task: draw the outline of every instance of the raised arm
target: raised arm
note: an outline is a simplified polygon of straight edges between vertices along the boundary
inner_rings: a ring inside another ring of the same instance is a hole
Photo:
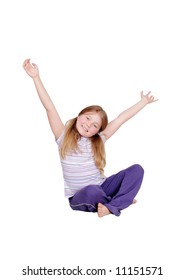
[[[143,94],[143,90],[141,93],[141,100],[134,105],[129,108],[121,113],[117,118],[110,122],[102,133],[106,136],[107,139],[111,137],[121,126],[124,123],[130,119],[134,116],[146,106],[148,104],[157,101],[152,95],[151,96],[149,91],[146,95]]]
[[[32,63],[30,63],[30,59],[26,59],[23,64],[23,67],[27,74],[32,78],[34,83],[39,97],[41,102],[46,110],[47,115],[51,129],[56,139],[58,139],[61,134],[64,127],[64,125],[61,120],[59,115],[52,101],[43,84],[40,77],[38,68],[36,64]]]

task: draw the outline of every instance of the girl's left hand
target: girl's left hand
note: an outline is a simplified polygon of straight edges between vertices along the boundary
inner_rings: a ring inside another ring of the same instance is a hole
[[[143,91],[141,91],[140,95],[141,93],[141,99],[147,100],[146,101],[148,104],[154,102],[158,101],[158,99],[155,99],[153,95],[151,95],[151,91],[150,91],[145,95],[144,96]]]

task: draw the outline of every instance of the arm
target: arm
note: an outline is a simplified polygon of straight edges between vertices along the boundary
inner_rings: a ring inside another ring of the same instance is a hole
[[[30,60],[31,59],[24,60],[23,67],[28,75],[32,78],[34,83],[39,97],[42,104],[46,110],[47,115],[51,129],[57,140],[61,134],[64,127],[64,125],[61,120],[59,115],[53,103],[44,86],[42,82],[40,77],[38,68],[36,64],[32,63],[31,65]]]
[[[129,108],[121,113],[117,118],[110,122],[102,133],[106,136],[107,140],[108,139],[121,127],[121,125],[130,119],[134,116],[140,111],[148,104],[156,101],[153,96],[150,96],[150,92],[147,93],[149,94],[144,95],[142,90],[141,95],[141,100],[134,105]]]

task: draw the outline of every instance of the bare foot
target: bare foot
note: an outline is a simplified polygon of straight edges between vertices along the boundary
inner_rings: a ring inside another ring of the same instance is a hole
[[[108,208],[104,205],[102,203],[98,203],[98,217],[102,217],[106,215],[110,214],[110,212]]]
[[[138,203],[137,202],[137,200],[135,199],[134,198],[132,204]]]

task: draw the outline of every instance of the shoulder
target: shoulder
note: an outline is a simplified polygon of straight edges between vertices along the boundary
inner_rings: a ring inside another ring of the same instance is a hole
[[[55,140],[58,145],[60,145],[63,139],[66,127],[64,127],[64,129],[62,131],[61,135]]]
[[[102,132],[100,132],[99,135],[101,138],[104,144],[107,140],[107,139],[104,133]]]

